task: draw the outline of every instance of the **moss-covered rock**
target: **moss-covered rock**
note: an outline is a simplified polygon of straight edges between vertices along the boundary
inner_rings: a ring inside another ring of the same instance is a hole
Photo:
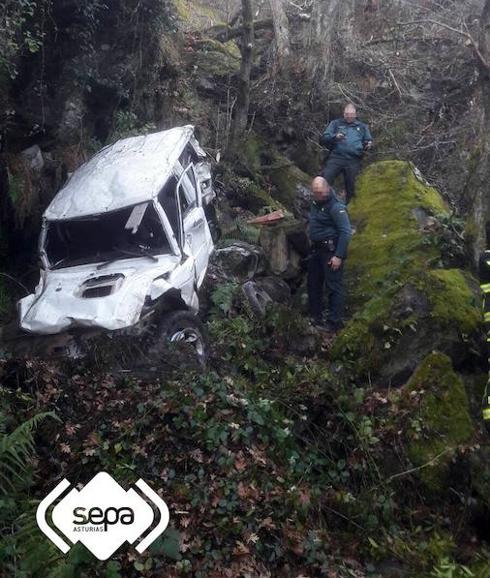
[[[354,315],[334,344],[331,353],[333,358],[348,365],[356,376],[376,375],[386,382],[399,385],[408,379],[417,365],[435,348],[446,353],[459,365],[468,357],[479,337],[481,318],[476,280],[469,274],[457,269],[436,269],[442,262],[441,248],[433,240],[435,222],[449,213],[444,202],[437,191],[424,182],[409,162],[387,161],[371,165],[360,177],[357,196],[348,208],[357,231],[352,240],[347,266],[348,294]]]
[[[440,256],[436,247],[427,244],[417,216],[421,210],[431,214],[447,213],[447,207],[438,192],[417,177],[412,164],[400,161],[386,161],[373,164],[366,169],[359,178],[356,196],[349,206],[349,212],[357,228],[351,247],[349,258],[349,269],[352,280],[351,293],[355,301],[362,302],[369,298],[383,286],[407,278],[413,273],[427,267]]]
[[[261,187],[254,181],[247,177],[241,177],[229,172],[225,176],[225,185],[226,195],[232,206],[238,206],[255,213],[261,213],[264,209],[275,210],[282,208],[282,205],[272,197],[270,193]]]
[[[443,488],[448,476],[452,456],[456,448],[470,439],[475,431],[469,412],[468,400],[462,380],[454,371],[451,361],[446,355],[435,352],[427,356],[417,369],[406,386],[407,403],[411,406],[411,426],[407,432],[409,439],[408,454],[414,466],[420,468],[418,474],[423,482],[432,490],[436,491]]]
[[[180,22],[180,28],[185,31],[194,31],[208,28],[218,24],[224,24],[218,11],[205,3],[194,0],[172,0],[172,2]]]
[[[431,316],[439,326],[457,325],[462,335],[470,335],[477,331],[481,322],[481,315],[477,296],[471,285],[477,282],[469,275],[460,270],[453,269],[449,270],[438,270],[430,271],[424,279],[422,287],[426,294],[432,307]]]
[[[297,167],[294,163],[281,154],[276,148],[257,135],[251,134],[243,143],[240,153],[239,162],[248,175],[264,188],[270,189],[270,194],[273,199],[290,210],[295,210],[300,191],[309,185],[311,178]]]
[[[237,73],[240,67],[240,60],[230,48],[229,50],[223,45],[218,43],[215,45],[207,44],[198,51],[193,61],[195,68],[197,74],[203,74],[209,77],[225,77]]]

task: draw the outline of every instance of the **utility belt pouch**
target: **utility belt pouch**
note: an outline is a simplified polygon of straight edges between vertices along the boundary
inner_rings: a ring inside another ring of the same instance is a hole
[[[311,246],[312,250],[319,250],[323,249],[324,250],[326,249],[331,252],[335,252],[336,248],[336,239],[327,239],[329,240],[320,241],[316,241],[312,242]]]

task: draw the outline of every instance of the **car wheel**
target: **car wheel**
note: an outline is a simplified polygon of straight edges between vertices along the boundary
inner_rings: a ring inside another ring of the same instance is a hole
[[[246,298],[254,314],[260,317],[265,317],[267,306],[273,301],[269,294],[265,291],[256,283],[252,281],[248,281],[242,285],[242,291]]]
[[[192,350],[195,354],[195,356],[200,365],[205,365],[208,353],[208,344],[205,330],[203,325],[199,319],[193,314],[187,311],[175,311],[162,316],[158,326],[156,338],[159,345],[163,345],[166,349],[169,345],[173,346],[184,345]]]

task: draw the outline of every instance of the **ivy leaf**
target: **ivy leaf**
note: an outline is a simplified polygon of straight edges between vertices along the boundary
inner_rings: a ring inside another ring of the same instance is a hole
[[[164,555],[173,560],[181,560],[182,558],[180,551],[180,538],[181,540],[180,532],[174,528],[169,528],[164,534],[164,535],[160,537],[148,548],[152,555]]]
[[[114,561],[110,561],[107,566],[105,574],[105,578],[121,578],[121,574],[119,572],[121,566],[118,562]]]

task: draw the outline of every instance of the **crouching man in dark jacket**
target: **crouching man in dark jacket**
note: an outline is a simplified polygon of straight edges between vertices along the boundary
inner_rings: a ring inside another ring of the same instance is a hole
[[[314,199],[310,210],[308,230],[311,247],[311,254],[308,265],[308,290],[310,314],[313,320],[314,325],[319,329],[331,332],[339,330],[343,325],[342,321],[344,302],[343,269],[349,243],[352,235],[350,222],[346,207],[337,197],[335,191],[323,177],[316,177],[312,183],[312,190]],[[326,324],[323,319],[323,299],[326,284],[328,299],[328,314]]]

